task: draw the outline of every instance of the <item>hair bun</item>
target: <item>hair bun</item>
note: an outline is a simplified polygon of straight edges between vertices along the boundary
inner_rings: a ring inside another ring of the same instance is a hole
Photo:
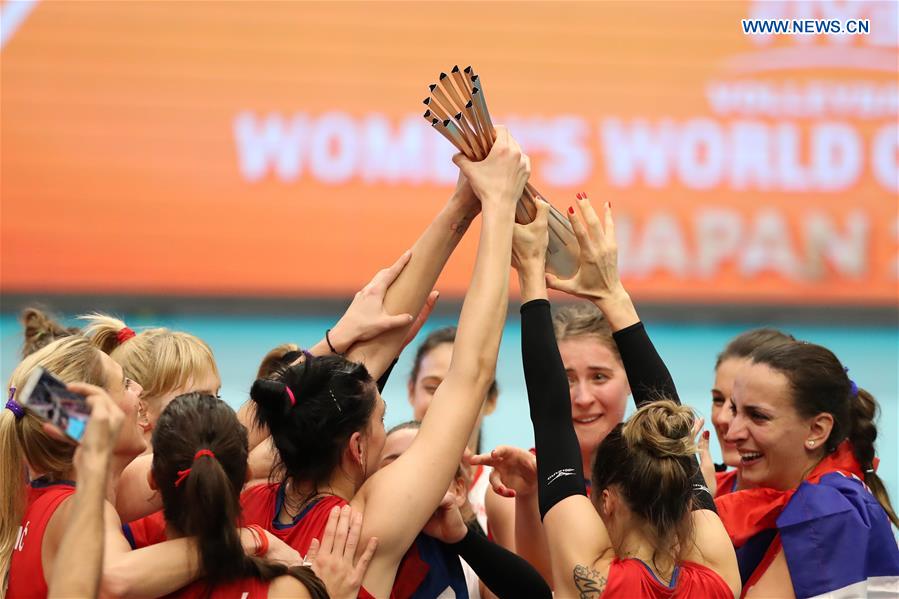
[[[58,339],[80,333],[80,329],[76,327],[65,327],[40,309],[30,307],[24,309],[21,314],[21,319],[23,326],[23,337],[22,358]]]
[[[660,400],[645,405],[637,411],[624,427],[623,433],[626,441],[631,448],[643,450],[657,458],[679,458],[695,454],[696,446],[693,440],[692,429],[695,417],[691,408],[677,404],[670,400]]]

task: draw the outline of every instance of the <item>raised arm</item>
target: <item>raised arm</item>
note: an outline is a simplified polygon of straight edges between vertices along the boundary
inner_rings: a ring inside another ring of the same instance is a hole
[[[48,587],[48,598],[77,596],[96,597],[99,590],[102,569],[104,509],[109,462],[116,437],[124,419],[124,414],[103,389],[87,384],[69,384],[69,390],[84,394],[92,411],[85,432],[74,458],[78,474],[78,485],[68,513],[66,528],[56,554]]]
[[[569,217],[580,247],[578,272],[571,279],[562,279],[548,274],[546,280],[554,288],[592,301],[603,313],[609,323],[626,371],[636,406],[640,407],[649,402],[664,398],[680,403],[674,382],[667,368],[648,336],[634,305],[620,280],[617,262],[617,245],[610,203],[604,205],[602,221],[597,215],[586,195],[578,194],[579,216],[573,209],[569,211]],[[713,497],[706,486],[701,471],[697,470],[696,476],[693,481],[695,506],[699,509],[715,510]]]
[[[539,248],[537,252],[516,249],[517,264],[522,292],[521,322],[522,336],[522,356],[531,418],[534,429],[537,457],[538,500],[551,558],[554,591],[561,597],[577,597],[584,590],[577,586],[577,568],[592,568],[595,560],[611,546],[605,527],[586,494],[586,488],[579,445],[572,421],[570,397],[567,379],[554,334],[549,303],[546,298],[543,255],[546,247],[546,217],[539,214],[532,225],[541,235],[516,237],[516,242]]]
[[[387,290],[384,300],[384,310],[390,314],[419,314],[447,261],[481,207],[463,169],[456,188],[446,205],[427,228],[411,249],[411,258],[396,281]],[[363,363],[376,381],[398,355],[411,323],[384,333],[375,338],[355,343],[348,352],[347,358]]]
[[[475,267],[462,309],[450,369],[436,393],[415,440],[407,451],[394,462],[370,477],[353,500],[354,508],[364,509],[363,540],[375,535],[379,540],[379,549],[365,577],[365,588],[377,597],[385,597],[389,594],[400,559],[441,501],[460,461],[493,377],[508,301],[508,276],[515,206],[529,173],[529,161],[505,129],[501,129],[489,157],[474,164],[459,156],[455,159],[482,203],[482,225]]]
[[[391,315],[387,313],[384,302],[388,290],[410,261],[411,250],[403,253],[395,263],[389,267],[381,270],[356,294],[347,310],[334,326],[328,330],[321,340],[307,350],[311,355],[326,355],[334,351],[345,354],[354,343],[365,340],[372,340],[392,329],[399,328],[408,332],[410,324],[421,326],[410,314]],[[254,402],[247,400],[239,409],[237,414],[238,420],[248,429],[249,447],[252,452],[270,436],[269,431],[258,423]],[[264,470],[267,477],[270,464],[264,464],[269,452],[263,448],[253,459],[257,464],[262,463],[258,471]],[[389,361],[375,378],[379,378],[390,365]],[[432,307],[436,298],[433,294],[427,297]],[[140,477],[146,477],[146,471],[140,473]]]

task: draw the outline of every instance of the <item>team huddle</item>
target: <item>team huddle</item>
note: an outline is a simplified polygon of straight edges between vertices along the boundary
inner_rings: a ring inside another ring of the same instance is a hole
[[[674,381],[620,280],[611,204],[596,211],[584,193],[567,212],[579,246],[578,270],[570,279],[546,272],[548,204],[539,200],[533,223],[516,224],[516,206],[530,173],[530,161],[504,127],[499,127],[490,155],[475,163],[458,154],[459,180],[451,197],[408,252],[364,287],[338,322],[311,348],[285,343],[263,356],[247,402],[236,412],[217,396],[221,380],[211,349],[194,335],[160,328],[134,331],[119,319],[100,314],[85,316],[83,328],[64,328],[37,310],[26,310],[23,358],[10,377],[7,407],[0,412],[3,496],[0,505],[0,572],[5,597],[371,597],[396,599],[561,597],[584,598],[899,597],[899,550],[892,527],[899,523],[876,469],[876,400],[855,382],[832,351],[772,329],[751,330],[730,342],[716,363],[711,417],[725,464],[712,465],[702,421],[680,401]],[[407,387],[416,419],[385,431],[382,391],[400,354],[414,339],[436,301],[435,282],[470,224],[480,214],[481,226],[475,265],[456,327],[436,330],[419,343]],[[509,299],[510,263],[521,288],[521,349],[535,448],[481,448],[480,424],[495,408],[499,392],[494,375]],[[86,397],[92,413],[78,445],[30,408],[21,392],[38,366]],[[552,313],[547,288],[567,293],[574,301]],[[629,400],[637,410],[624,419]]]

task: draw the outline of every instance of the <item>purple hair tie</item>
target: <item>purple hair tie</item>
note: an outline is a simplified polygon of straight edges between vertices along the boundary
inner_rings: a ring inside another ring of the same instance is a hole
[[[5,407],[11,411],[12,411],[15,416],[16,420],[21,420],[25,416],[25,412],[23,407],[19,403],[15,401],[14,396],[16,389],[15,387],[10,387],[9,390],[8,400],[6,403]]]
[[[844,371],[846,374],[850,384],[850,397],[855,397],[858,393],[858,387],[854,380],[848,377],[849,369],[848,367],[844,367]]]

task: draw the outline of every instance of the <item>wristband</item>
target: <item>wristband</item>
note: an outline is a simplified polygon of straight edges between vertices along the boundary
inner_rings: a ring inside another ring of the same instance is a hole
[[[270,543],[264,529],[260,525],[252,524],[247,526],[257,541],[257,545],[254,552],[254,556],[259,557],[265,556],[268,552]]]
[[[326,332],[325,336],[326,342],[331,352],[337,355],[343,356],[344,354],[340,352],[337,351],[330,340],[329,335],[331,329],[327,329]]]

